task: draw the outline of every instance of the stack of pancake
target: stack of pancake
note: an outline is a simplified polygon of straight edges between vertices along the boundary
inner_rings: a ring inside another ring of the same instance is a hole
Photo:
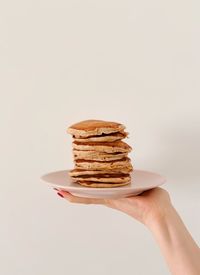
[[[75,124],[69,127],[67,132],[73,136],[73,152],[75,167],[69,173],[74,182],[76,182],[83,186],[92,187],[115,187],[129,184],[131,179],[130,173],[133,169],[130,159],[128,158],[128,154],[132,149],[128,144],[122,141],[122,139],[126,138],[128,134],[125,130],[125,125],[118,123],[99,120],[87,120]]]

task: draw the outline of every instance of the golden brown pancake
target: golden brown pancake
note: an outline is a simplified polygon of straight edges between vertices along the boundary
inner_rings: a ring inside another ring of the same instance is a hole
[[[131,152],[132,148],[126,143],[122,141],[108,142],[88,142],[86,145],[86,143],[74,141],[72,145],[73,147],[73,149],[81,151],[95,151],[107,153],[126,152]]]
[[[89,160],[76,160],[75,163],[75,168],[79,169],[90,170],[113,170],[128,169],[132,169],[132,166],[129,158],[122,158],[124,159],[113,161],[101,162]]]
[[[110,154],[94,151],[85,151],[73,150],[74,159],[76,160],[80,159],[85,160],[105,161],[107,161],[118,160],[128,156],[128,153],[118,153]]]
[[[123,183],[107,183],[91,182],[85,181],[83,182],[78,182],[78,184],[82,185],[82,186],[94,188],[110,188],[124,186],[129,184],[131,182]]]
[[[95,175],[87,175],[83,176],[73,177],[72,178],[74,182],[83,182],[85,181],[92,182],[111,183],[121,183],[130,182],[131,178],[129,174],[112,174],[114,175],[108,174],[97,174]]]
[[[125,128],[125,126],[124,125],[119,123],[106,121],[100,120],[87,120],[74,124],[69,127],[67,131],[68,133],[73,135],[77,138],[87,137],[94,136],[98,136],[103,134],[107,134],[119,132],[124,130]]]
[[[98,136],[94,136],[83,138],[76,138],[76,136],[73,136],[74,140],[75,141],[84,143],[93,142],[113,142],[119,140],[121,140],[127,137],[128,135],[128,133],[123,131],[121,132],[114,133],[108,134],[103,134]]]
[[[69,171],[69,175],[72,177],[75,177],[85,175],[89,175],[110,174],[110,175],[115,174],[128,174],[132,171],[132,167],[131,169],[125,168],[118,170],[89,170],[78,169],[74,169]]]

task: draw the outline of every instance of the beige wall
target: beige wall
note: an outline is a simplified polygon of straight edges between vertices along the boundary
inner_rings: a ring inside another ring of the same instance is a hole
[[[127,125],[130,136],[129,142],[134,148],[132,155],[135,167],[162,173],[169,180],[165,187],[170,192],[174,203],[194,237],[200,243],[200,202],[199,198],[200,186],[199,164],[200,160],[200,82],[199,78],[200,58],[200,32],[199,1],[121,1],[117,0],[95,1],[45,1],[13,1],[0,1],[0,61],[1,147],[0,162],[1,166],[0,197],[0,273],[4,275],[61,275],[68,274],[101,275],[120,274],[153,275],[168,274],[165,264],[149,232],[141,225],[123,214],[102,207],[71,205],[63,201],[49,188],[39,180],[41,175],[52,170],[72,168],[71,139],[65,132],[67,125],[82,119],[95,118],[120,121]]]

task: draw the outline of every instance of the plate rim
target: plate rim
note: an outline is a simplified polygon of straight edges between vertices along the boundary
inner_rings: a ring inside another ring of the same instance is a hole
[[[122,186],[117,188],[111,187],[100,187],[102,188],[96,187],[92,187],[78,186],[71,186],[67,185],[66,187],[70,190],[70,189],[76,191],[80,190],[91,191],[100,190],[113,191],[115,190],[119,192],[123,190],[124,191],[133,190],[130,186]],[[162,182],[158,185],[154,185],[150,186],[146,190],[149,190],[157,187],[162,185],[166,182],[166,178],[159,174],[154,172],[141,169],[134,169],[133,173],[132,171],[131,174],[135,173],[134,172],[134,171],[143,172],[153,174],[162,178]],[[40,177],[40,181],[41,180],[47,183],[48,185],[53,186],[57,186],[60,184],[55,184],[48,181],[44,179],[44,177],[50,174],[61,172],[68,172],[71,170],[69,169],[65,169],[63,170],[59,170],[50,172],[45,174]],[[135,188],[134,191],[139,190],[141,189],[145,191],[145,189],[146,188],[137,188],[136,190]]]

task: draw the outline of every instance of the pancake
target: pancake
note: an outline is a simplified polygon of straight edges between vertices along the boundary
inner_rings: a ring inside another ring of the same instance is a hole
[[[73,181],[76,182],[86,182],[84,181],[93,182],[110,183],[123,183],[130,182],[131,178],[129,174],[112,174],[114,175],[106,174],[98,174],[96,175],[88,175],[76,177],[72,177]]]
[[[78,184],[79,184],[86,187],[97,188],[111,188],[118,187],[126,185],[127,185],[131,182],[123,183],[107,183],[91,182],[93,183],[86,181],[82,182],[78,182]]]
[[[73,149],[81,151],[94,151],[108,153],[125,152],[131,152],[132,148],[126,143],[122,141],[108,142],[90,142],[86,144],[86,143],[74,141],[72,145],[73,147]]]
[[[74,177],[85,175],[89,175],[110,174],[108,175],[117,174],[127,174],[131,172],[132,171],[132,167],[131,169],[125,168],[123,168],[119,170],[90,170],[74,169],[69,171],[69,176]]]
[[[121,140],[127,137],[128,135],[128,133],[123,131],[123,132],[112,133],[107,135],[105,134],[103,134],[99,136],[93,136],[85,138],[76,138],[76,136],[73,136],[74,140],[75,141],[84,143],[93,142],[113,142],[119,140]]]
[[[120,160],[112,161],[102,162],[87,160],[76,160],[75,163],[75,168],[87,170],[113,170],[128,169],[132,169],[132,167],[129,157],[128,159],[127,157]]]
[[[75,124],[71,125],[67,130],[68,133],[76,137],[77,138],[87,137],[94,136],[98,136],[103,134],[107,134],[119,132],[123,131],[125,128],[125,126],[124,125],[119,123],[106,121],[100,120],[86,120]]]
[[[77,160],[79,159],[88,160],[103,161],[107,161],[118,160],[128,156],[128,153],[118,153],[110,154],[94,151],[83,151],[73,150],[74,159]]]

